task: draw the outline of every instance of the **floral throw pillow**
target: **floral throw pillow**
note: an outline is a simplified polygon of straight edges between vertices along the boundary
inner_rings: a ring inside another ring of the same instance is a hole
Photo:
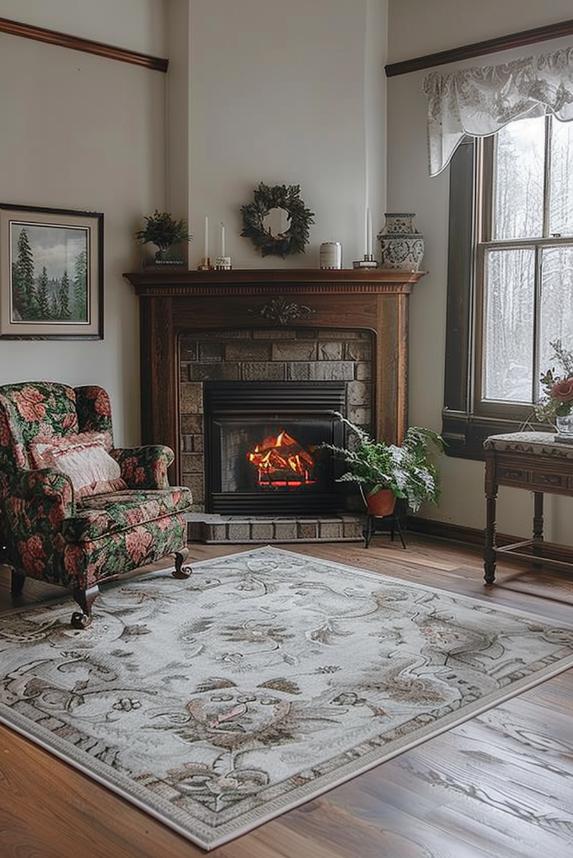
[[[53,468],[67,475],[71,481],[77,498],[111,492],[124,490],[128,487],[121,477],[120,465],[106,451],[106,439],[104,433],[80,433],[58,438],[36,438],[29,446],[30,457],[34,468]]]

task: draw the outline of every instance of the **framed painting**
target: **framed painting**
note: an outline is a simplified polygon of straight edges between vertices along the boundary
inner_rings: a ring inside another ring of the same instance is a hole
[[[0,339],[56,340],[103,339],[103,214],[99,213],[0,204]]]

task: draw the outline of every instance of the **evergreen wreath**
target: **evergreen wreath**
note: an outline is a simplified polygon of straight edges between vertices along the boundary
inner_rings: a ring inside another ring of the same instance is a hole
[[[255,247],[261,251],[262,256],[275,255],[283,258],[288,255],[303,252],[309,238],[310,224],[314,223],[314,213],[306,207],[300,196],[300,185],[276,185],[271,187],[261,182],[254,192],[254,201],[240,207],[244,223],[241,235],[251,239]],[[264,226],[264,219],[273,208],[282,208],[288,213],[289,227],[285,232],[275,236]]]

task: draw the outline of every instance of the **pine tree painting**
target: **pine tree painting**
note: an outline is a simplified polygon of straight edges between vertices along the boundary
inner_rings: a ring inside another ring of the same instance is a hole
[[[49,318],[50,314],[50,308],[48,294],[48,278],[46,266],[43,266],[41,275],[38,279],[38,284],[36,293],[39,317],[41,319]]]
[[[74,274],[72,300],[72,319],[79,321],[86,321],[88,317],[87,294],[87,253],[84,249],[76,258],[74,269]]]
[[[86,229],[29,223],[11,222],[12,276],[11,289],[12,323],[87,323],[89,319],[88,270],[88,234]]]

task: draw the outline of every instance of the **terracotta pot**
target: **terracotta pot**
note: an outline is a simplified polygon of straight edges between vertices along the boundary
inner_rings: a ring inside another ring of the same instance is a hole
[[[379,517],[383,517],[393,514],[396,502],[396,497],[391,489],[382,489],[374,493],[366,496],[367,506],[369,514]]]

